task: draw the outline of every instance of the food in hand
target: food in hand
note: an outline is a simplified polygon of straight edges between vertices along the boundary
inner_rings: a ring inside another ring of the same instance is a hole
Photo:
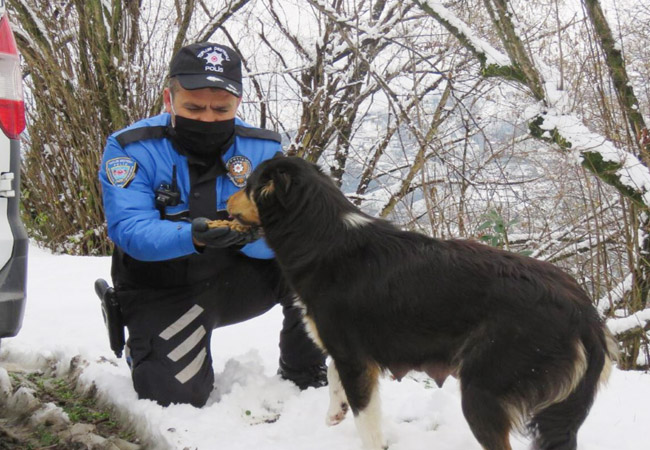
[[[220,228],[227,227],[233,230],[241,232],[246,232],[250,230],[250,227],[233,220],[209,220],[207,223],[209,228]]]

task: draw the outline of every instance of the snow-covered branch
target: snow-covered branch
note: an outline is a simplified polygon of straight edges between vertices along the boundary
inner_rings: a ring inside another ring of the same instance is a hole
[[[577,161],[638,205],[643,208],[648,208],[650,204],[650,169],[633,153],[617,147],[609,140],[603,136],[590,130],[575,114],[559,114],[552,110],[541,112],[532,119],[529,125],[531,133],[535,137],[555,143],[565,150],[573,152]]]
[[[600,298],[597,303],[597,308],[600,313],[603,314],[622,302],[625,298],[625,294],[629,292],[633,287],[633,274],[629,273],[626,278],[617,285],[606,295]],[[618,318],[613,320],[619,320]]]
[[[633,314],[627,317],[610,319],[607,322],[607,326],[614,335],[620,335],[638,329],[644,330],[650,322],[650,308]]]
[[[475,56],[480,61],[483,66],[484,72],[488,67],[492,67],[496,72],[504,68],[511,68],[512,64],[508,56],[496,49],[485,40],[476,35],[470,27],[461,20],[438,0],[414,0],[417,5],[434,18],[459,40],[461,44]]]

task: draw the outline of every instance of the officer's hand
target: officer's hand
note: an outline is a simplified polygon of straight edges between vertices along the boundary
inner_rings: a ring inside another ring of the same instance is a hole
[[[257,237],[251,232],[244,232],[236,231],[226,227],[209,228],[208,224],[209,219],[202,217],[192,219],[192,235],[195,246],[202,247],[224,248],[234,246],[242,246],[254,241]]]

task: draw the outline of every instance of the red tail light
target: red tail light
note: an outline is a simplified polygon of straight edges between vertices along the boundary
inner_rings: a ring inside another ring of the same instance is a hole
[[[25,114],[23,93],[22,86],[22,78],[20,68],[20,59],[15,39],[9,23],[7,14],[5,12],[0,19],[0,127],[7,137],[11,139],[17,139],[25,127]]]

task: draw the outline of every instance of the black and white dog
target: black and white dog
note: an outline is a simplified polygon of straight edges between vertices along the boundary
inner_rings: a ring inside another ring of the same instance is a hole
[[[402,231],[388,222],[367,216],[355,207],[317,166],[294,156],[264,161],[251,175],[245,189],[232,196],[227,207],[231,215],[245,225],[260,226],[285,275],[305,307],[305,322],[314,340],[332,357],[328,372],[331,400],[327,420],[330,425],[340,423],[350,406],[365,448],[372,450],[386,448],[380,425],[378,378],[383,371],[390,371],[398,380],[410,370],[425,371],[441,386],[449,374],[460,379],[463,412],[477,440],[486,450],[510,450],[509,433],[514,429],[533,435],[535,449],[576,450],[576,433],[588,414],[600,382],[607,378],[617,347],[587,295],[570,276],[550,264],[466,240],[438,240],[417,233]]]

